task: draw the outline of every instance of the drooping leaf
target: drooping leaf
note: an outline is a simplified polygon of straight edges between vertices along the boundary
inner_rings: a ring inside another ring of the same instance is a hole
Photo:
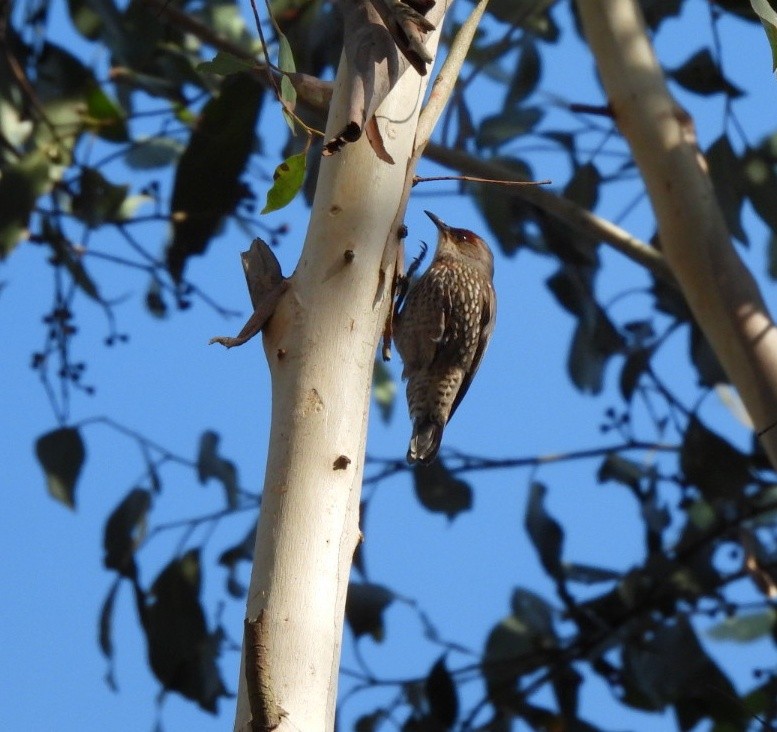
[[[108,670],[106,674],[106,681],[111,689],[116,692],[117,688],[114,672],[113,619],[113,615],[116,599],[120,585],[120,579],[117,578],[112,585],[102,604],[99,620],[98,630],[98,638],[101,651],[108,662]]]
[[[459,700],[455,683],[445,664],[445,655],[436,661],[425,680],[424,689],[429,708],[429,715],[441,731],[451,729],[457,720],[459,712]]]
[[[680,457],[680,464],[686,481],[698,488],[706,500],[726,499],[735,500],[740,497],[745,487],[751,480],[749,460],[747,456],[721,437],[708,429],[695,415],[689,421],[683,440]]]
[[[413,471],[414,485],[416,495],[421,505],[431,512],[445,514],[452,522],[460,512],[471,510],[473,503],[473,497],[472,490],[468,483],[455,477],[445,466],[443,460],[439,458],[430,465],[415,464]]]
[[[168,270],[176,280],[180,280],[187,260],[190,256],[203,254],[225,216],[232,213],[246,191],[239,180],[253,147],[254,133],[263,95],[261,84],[252,75],[239,73],[224,78],[219,96],[212,99],[206,104],[176,170],[172,199],[173,238],[166,252]]]
[[[748,236],[741,224],[741,210],[745,195],[744,184],[740,176],[740,161],[726,134],[722,134],[708,149],[705,155],[709,166],[710,177],[714,187],[718,203],[726,221],[727,226],[732,235],[744,244],[748,244]]]
[[[396,398],[397,385],[390,372],[386,367],[382,359],[376,358],[374,363],[372,383],[373,397],[379,409],[381,417],[384,423],[388,423],[392,415]]]
[[[241,562],[252,562],[256,536],[256,524],[254,523],[240,542],[224,550],[218,558],[218,563],[228,569],[228,574],[226,582],[226,586],[228,593],[237,599],[245,598],[246,588],[238,577],[238,567]]]
[[[576,563],[563,563],[564,573],[567,580],[587,585],[590,585],[614,581],[620,579],[621,573],[609,569]]]
[[[75,508],[75,492],[78,479],[86,457],[85,447],[78,428],[62,427],[47,433],[37,439],[35,447],[37,458],[45,474],[49,493],[54,498],[70,508]]]
[[[385,629],[383,617],[383,612],[394,600],[394,593],[383,585],[372,583],[364,583],[350,582],[346,602],[345,616],[354,635],[357,639],[364,635],[369,634],[376,642],[381,642],[385,636]]]
[[[204,613],[199,600],[201,577],[199,550],[192,550],[168,564],[155,580],[147,597],[138,597],[142,610],[142,621],[147,640],[150,665],[155,675],[166,690],[175,691],[197,702],[201,708],[213,714],[218,713],[218,699],[229,695],[220,676],[217,660],[220,651],[221,639],[219,633],[209,633]]]
[[[105,567],[116,571],[119,575],[129,578],[134,578],[138,575],[135,559],[135,551],[145,536],[147,515],[151,505],[151,495],[149,491],[139,488],[133,488],[124,498],[108,518],[105,525],[103,542]]]
[[[731,98],[736,98],[744,94],[741,90],[723,76],[719,66],[713,58],[709,48],[700,50],[691,56],[686,62],[676,69],[668,72],[669,76],[689,91],[706,96],[721,92]]]
[[[295,122],[289,111],[293,111],[296,105],[297,94],[295,89],[288,76],[284,74],[281,79],[281,98],[284,103],[283,113],[287,123],[292,133],[295,134]],[[292,73],[296,71],[296,66],[292,49],[288,40],[284,34],[280,32],[279,37],[279,52],[278,65],[280,70],[284,72]]]
[[[648,348],[634,350],[627,356],[622,368],[619,381],[619,389],[625,401],[630,402],[642,376],[649,368],[654,349]]]
[[[289,157],[277,166],[273,176],[273,185],[267,194],[266,204],[260,213],[265,214],[281,209],[290,203],[301,189],[304,180],[307,154],[303,152]]]
[[[564,537],[564,532],[561,526],[547,511],[544,504],[547,488],[539,482],[534,482],[531,486],[524,521],[527,532],[538,553],[541,563],[548,574],[559,582],[565,577],[561,559]]]

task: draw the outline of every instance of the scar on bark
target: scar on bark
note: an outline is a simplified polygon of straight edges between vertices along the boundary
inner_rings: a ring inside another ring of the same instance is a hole
[[[241,259],[251,300],[254,310],[240,332],[236,337],[221,336],[212,338],[209,343],[219,343],[228,348],[242,345],[262,330],[274,312],[281,297],[289,286],[289,282],[282,274],[280,264],[269,246],[260,238],[255,238],[247,251],[241,253]]]
[[[287,714],[277,703],[274,694],[269,666],[266,618],[266,612],[263,608],[254,622],[246,618],[244,622],[245,640],[245,671],[250,709],[252,717],[250,726],[251,732],[270,732],[279,726],[283,717]]]

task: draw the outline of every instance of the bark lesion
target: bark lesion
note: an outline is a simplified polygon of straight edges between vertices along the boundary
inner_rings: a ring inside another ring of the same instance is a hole
[[[274,692],[269,664],[267,616],[266,610],[262,609],[254,622],[247,618],[244,622],[245,654],[245,672],[251,716],[250,732],[270,732],[278,727],[287,713],[278,703]]]

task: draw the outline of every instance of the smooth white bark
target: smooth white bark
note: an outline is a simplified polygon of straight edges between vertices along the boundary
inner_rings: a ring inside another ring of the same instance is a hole
[[[616,122],[628,143],[645,182],[657,220],[662,251],[694,315],[745,404],[757,432],[763,430],[762,442],[774,467],[777,462],[777,331],[753,278],[735,251],[718,205],[704,161],[698,149],[691,119],[671,97],[646,31],[637,0],[577,0],[585,35],[593,52]]]
[[[378,160],[364,137],[331,158],[323,158],[308,233],[292,282],[263,336],[272,376],[272,421],[269,451],[247,614],[252,621],[262,612],[267,625],[266,674],[276,702],[286,712],[278,729],[313,732],[333,729],[345,599],[353,553],[358,543],[358,514],[373,361],[387,313],[391,275],[381,279],[379,272],[386,244],[397,236],[391,229],[400,206],[423,94],[428,80],[409,69],[376,114],[386,147],[396,162],[393,166]],[[327,138],[343,126],[347,70],[341,61],[327,127]],[[249,729],[251,716],[242,668],[235,729]],[[354,252],[351,262],[345,250]]]

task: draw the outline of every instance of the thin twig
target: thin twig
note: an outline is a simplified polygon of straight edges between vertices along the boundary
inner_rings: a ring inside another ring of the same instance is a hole
[[[463,176],[414,176],[413,181],[413,187],[419,183],[443,181],[462,181],[507,186],[531,186],[548,185],[553,182],[549,179],[534,181],[524,181],[497,179],[481,178],[461,175]]]

